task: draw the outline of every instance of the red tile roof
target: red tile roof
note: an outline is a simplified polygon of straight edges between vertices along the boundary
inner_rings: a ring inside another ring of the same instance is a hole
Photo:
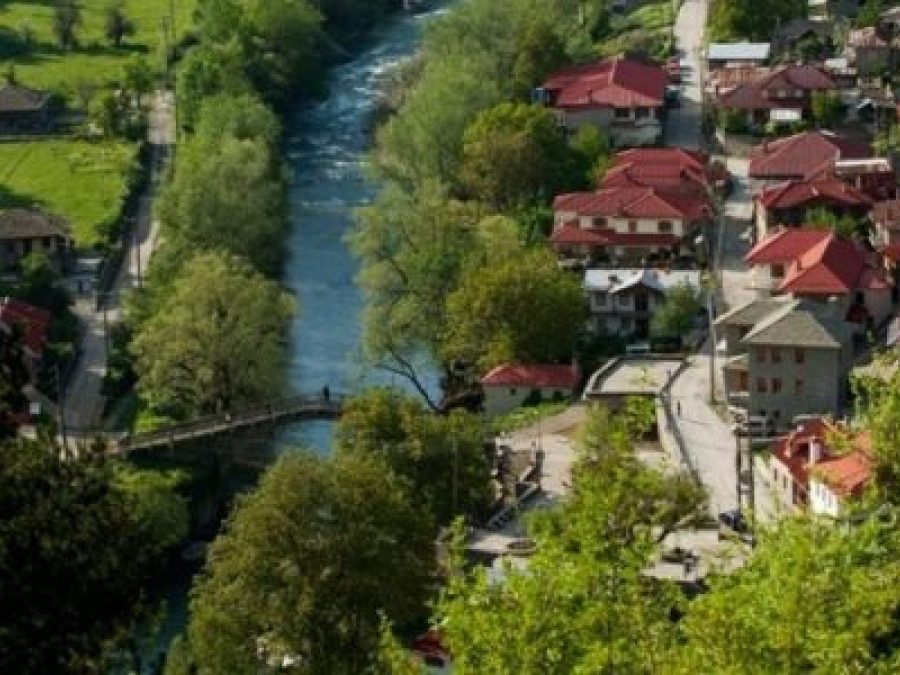
[[[600,188],[621,187],[652,187],[663,190],[692,191],[702,194],[712,186],[708,168],[709,158],[703,153],[677,148],[647,148],[622,151],[616,154],[613,163],[604,176],[600,184]]]
[[[784,279],[779,287],[779,291],[808,295],[847,294],[856,290],[884,290],[890,287],[881,272],[870,265],[864,252],[852,243],[830,232],[828,237],[816,244],[795,259],[788,269]]]
[[[751,265],[782,263],[790,263],[814,246],[829,237],[829,231],[794,228],[787,228],[772,233],[756,244],[745,257],[745,261]]]
[[[842,497],[858,496],[869,482],[871,478],[873,469],[870,451],[864,448],[870,448],[870,436],[868,432],[864,432],[854,440],[854,450],[845,455],[827,458],[812,468],[813,475],[824,483],[837,494]]]
[[[564,194],[556,197],[553,206],[556,211],[571,212],[586,216],[634,218],[672,218],[690,220],[699,220],[709,215],[712,209],[706,198],[698,195],[678,193],[651,188],[615,187],[613,188],[602,188],[594,192],[585,192]]]
[[[900,243],[886,245],[880,250],[883,255],[894,262],[900,262]]]
[[[505,364],[494,368],[481,379],[482,385],[487,386],[521,387],[542,388],[574,389],[580,381],[580,373],[576,365],[519,365]]]
[[[752,178],[765,179],[787,179],[808,180],[831,177],[835,161],[842,159],[855,159],[871,157],[873,153],[868,145],[845,139],[828,132],[810,131],[759,145],[752,151],[749,166],[749,174]]]
[[[808,181],[788,181],[782,184],[766,189],[756,197],[757,201],[769,210],[822,205],[829,205],[845,207],[861,207],[871,205],[871,200],[861,192],[841,181],[836,179]]]
[[[610,229],[588,228],[582,228],[575,225],[567,225],[557,228],[551,235],[550,240],[554,245],[569,246],[581,245],[590,246],[633,246],[640,247],[653,245],[674,247],[680,240],[676,235],[665,233],[621,233]]]
[[[47,341],[47,332],[51,318],[50,314],[25,302],[11,298],[1,298],[0,303],[0,330],[9,333],[14,326],[22,330],[24,348],[34,358],[39,358]]]
[[[806,65],[786,65],[778,68],[749,82],[740,84],[732,90],[718,96],[718,106],[725,108],[751,110],[781,108],[801,108],[806,106],[810,92],[836,89],[836,83],[818,67]],[[788,92],[789,96],[784,96],[781,92]],[[800,96],[795,95],[797,91],[801,92]]]
[[[617,57],[563,69],[551,75],[543,85],[552,95],[552,105],[559,108],[662,107],[668,78],[666,71],[661,67],[621,57]]]

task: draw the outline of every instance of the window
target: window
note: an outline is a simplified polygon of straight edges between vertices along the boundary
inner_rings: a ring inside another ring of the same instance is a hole
[[[43,238],[43,246],[45,250],[52,250],[53,246],[53,238],[52,236],[48,236]]]
[[[629,296],[625,295],[618,295],[618,305],[621,307],[626,307],[630,305],[630,300]]]
[[[636,233],[638,229],[638,225],[636,221],[629,221],[628,224],[628,229],[629,233]]]
[[[801,378],[796,378],[794,385],[794,393],[798,396],[803,394],[804,390],[804,382]]]
[[[635,116],[637,119],[641,119],[649,117],[651,111],[647,108],[641,107],[635,108]]]
[[[767,385],[768,384],[766,379],[761,377],[757,379],[757,393],[767,393],[768,388]]]
[[[593,227],[598,228],[602,228],[606,226],[607,222],[605,217],[594,217],[592,220]]]
[[[772,393],[780,393],[782,386],[782,382],[780,378],[773,378],[771,384],[771,389]],[[776,415],[779,413],[776,411]]]
[[[776,348],[771,348],[771,361],[773,364],[777,363],[781,363],[781,358],[780,349]]]
[[[510,394],[511,396],[515,396],[517,392],[518,391],[514,388],[510,388]]]
[[[596,293],[594,296],[596,306],[606,306],[607,302],[607,297],[605,293]]]
[[[631,331],[632,329],[632,320],[629,318],[623,318],[622,321],[621,325],[623,330],[626,331]]]
[[[756,360],[760,363],[766,363],[766,349],[763,347],[757,347],[755,351],[756,356]]]
[[[771,276],[776,279],[780,279],[784,277],[785,269],[783,264],[772,264],[771,267]]]
[[[631,117],[630,109],[626,108],[615,108],[615,117],[619,119],[627,119]]]
[[[796,364],[801,364],[805,362],[805,351],[801,348],[795,348],[794,353],[794,359]]]
[[[673,226],[672,222],[668,221],[660,221],[658,224],[658,233],[671,233],[673,230]]]

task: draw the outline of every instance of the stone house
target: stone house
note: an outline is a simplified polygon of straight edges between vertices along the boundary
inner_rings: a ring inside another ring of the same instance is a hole
[[[618,147],[652,145],[660,142],[665,106],[665,94],[668,76],[664,68],[657,64],[624,57],[614,58],[573,66],[553,73],[535,93],[536,100],[552,108],[560,124],[572,132],[586,124],[592,124],[608,132],[613,143]]]
[[[49,94],[8,82],[0,90],[0,135],[36,133],[46,133],[52,125],[52,115]]]
[[[484,395],[483,409],[486,415],[491,416],[501,415],[518,407],[529,401],[567,401],[572,399],[581,380],[581,373],[576,365],[532,364],[504,364],[493,369],[480,379]]]
[[[73,246],[69,225],[63,218],[39,210],[15,208],[0,212],[0,273],[15,271],[24,257],[34,251],[40,251],[46,253],[57,271],[64,271],[67,267]]]
[[[645,340],[649,335],[651,318],[655,309],[664,302],[667,294],[673,288],[685,285],[700,291],[700,273],[696,271],[669,271],[640,268],[636,269],[587,269],[584,278],[584,290],[588,300],[590,312],[588,331],[598,335],[618,335]]]
[[[722,368],[729,404],[745,408],[749,414],[772,421],[777,428],[790,427],[795,416],[811,414],[836,415],[841,411],[847,392],[847,377],[852,364],[852,348],[851,327],[842,319],[843,311],[830,304],[784,297],[753,301],[728,312],[717,320],[716,324],[725,335],[729,357]]]

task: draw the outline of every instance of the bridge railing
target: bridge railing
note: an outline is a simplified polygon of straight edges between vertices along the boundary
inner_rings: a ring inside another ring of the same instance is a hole
[[[320,396],[296,396],[250,407],[237,411],[199,417],[189,421],[176,423],[158,430],[136,434],[119,439],[118,447],[122,450],[163,441],[171,441],[218,429],[238,428],[259,421],[265,421],[297,413],[307,409],[313,412],[326,413],[339,411],[344,399],[338,395],[327,398]]]

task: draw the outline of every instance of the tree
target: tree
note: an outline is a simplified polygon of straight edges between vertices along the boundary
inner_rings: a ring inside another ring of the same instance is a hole
[[[257,138],[237,138],[227,135],[214,138],[205,136],[192,138],[178,153],[174,178],[167,186],[161,197],[159,214],[173,245],[184,251],[222,250],[245,257],[263,272],[275,273],[280,267],[282,238],[287,222],[287,208],[284,181],[280,164],[273,155],[267,141]]]
[[[230,410],[234,407],[278,396],[282,386],[283,344],[294,302],[276,284],[262,277],[238,258],[219,253],[203,253],[188,261],[158,311],[140,326],[131,346],[139,379],[138,389],[153,408],[181,418]]]
[[[515,60],[512,73],[514,91],[519,98],[529,101],[533,88],[540,85],[548,75],[568,63],[568,56],[563,42],[549,23],[540,22],[528,25],[519,41],[518,55]]]
[[[813,93],[811,102],[812,112],[814,118],[820,127],[828,128],[840,121],[843,115],[843,103],[839,94],[832,92],[817,91]]]
[[[863,378],[859,376],[854,378],[854,398],[866,427],[871,431],[875,469],[874,482],[880,500],[896,504],[900,501],[900,376],[897,371],[898,355],[897,350],[892,350],[879,356],[876,360],[879,369],[889,374],[884,377]]]
[[[105,91],[91,101],[88,113],[91,123],[104,137],[113,137],[118,135],[122,132],[126,115],[123,105],[123,101],[117,93],[112,91]]]
[[[839,216],[825,206],[821,206],[807,211],[805,217],[805,224],[814,229],[833,231],[843,237],[850,239],[861,234],[865,234],[865,224],[848,214]]]
[[[855,18],[854,24],[859,28],[873,26],[877,24],[884,9],[882,0],[867,0],[860,8]]]
[[[339,456],[356,453],[380,458],[388,465],[394,474],[406,481],[408,490],[416,503],[426,506],[437,524],[449,524],[455,516],[479,514],[491,500],[489,469],[484,451],[482,425],[476,415],[460,410],[455,410],[446,415],[436,415],[416,399],[394,390],[374,389],[347,402],[336,432],[336,448]]]
[[[171,535],[146,527],[157,507],[133,500],[118,484],[115,467],[96,449],[81,450],[76,458],[60,460],[60,450],[44,442],[20,440],[0,447],[0,588],[0,600],[6,611],[0,612],[0,671],[11,673],[87,673],[100,671],[99,657],[105,649],[131,627],[139,612],[143,584],[150,574],[157,574],[162,543],[172,543]],[[179,504],[179,499],[167,486],[156,491],[157,504]],[[184,519],[172,524],[176,533],[184,532],[186,513]],[[158,532],[164,539],[150,538]]]
[[[573,183],[573,187],[592,187],[598,185],[604,176],[612,160],[612,155],[609,137],[594,124],[583,124],[575,133],[569,142],[579,167],[581,186]]]
[[[687,284],[683,284],[669,290],[662,305],[655,310],[651,319],[651,331],[655,336],[682,337],[686,335],[694,328],[697,316],[701,309],[697,289]]]
[[[256,95],[246,94],[222,94],[206,97],[200,106],[195,129],[195,136],[208,146],[214,146],[224,137],[232,137],[239,140],[264,141],[274,158],[278,156],[278,144],[281,138],[281,124],[277,115]]]
[[[685,644],[676,658],[669,661],[671,673],[714,672],[742,674],[760,673],[895,672],[900,664],[897,617],[900,606],[900,563],[897,556],[900,543],[896,512],[890,510],[885,520],[860,514],[862,524],[849,527],[811,518],[786,518],[764,536],[745,566],[731,574],[712,576],[709,591],[691,604],[679,628]],[[773,626],[790,627],[790,630],[774,630]]]
[[[545,108],[518,103],[502,103],[481,113],[466,130],[463,139],[463,156],[461,168],[461,182],[477,198],[500,210],[506,209],[548,197],[573,180],[577,172],[576,162],[563,134],[551,112]]]
[[[0,440],[15,436],[18,426],[14,419],[15,415],[26,409],[28,402],[23,392],[23,388],[31,379],[26,363],[22,339],[22,331],[14,325],[11,331],[0,331]]]
[[[383,463],[356,453],[325,461],[302,453],[287,454],[265,474],[258,489],[240,501],[224,532],[213,544],[208,563],[193,593],[188,641],[200,675],[258,671],[261,659],[293,659],[295,673],[363,673],[379,640],[380,612],[393,621],[405,621],[420,614],[434,560],[433,532],[428,517],[410,501],[401,483]]]
[[[104,28],[105,34],[110,43],[118,49],[125,37],[135,34],[135,25],[125,14],[122,0],[115,0],[106,8],[104,17],[105,23]]]
[[[149,93],[153,87],[153,73],[147,60],[141,56],[137,56],[132,59],[124,66],[123,73],[123,82],[125,89],[133,95],[139,105],[141,97]]]
[[[881,155],[889,155],[892,153],[900,152],[900,124],[894,124],[884,131],[877,134],[874,141],[874,147],[877,153]]]
[[[463,275],[460,286],[447,297],[447,330],[442,347],[445,360],[475,365],[481,372],[503,363],[550,363],[570,360],[577,336],[584,323],[586,312],[582,289],[576,277],[560,269],[552,252],[533,249],[514,258],[470,269]]]
[[[72,48],[77,45],[77,39],[76,32],[81,23],[81,12],[80,5],[74,0],[56,0],[54,8],[54,20],[53,27],[60,47],[65,50]]]

